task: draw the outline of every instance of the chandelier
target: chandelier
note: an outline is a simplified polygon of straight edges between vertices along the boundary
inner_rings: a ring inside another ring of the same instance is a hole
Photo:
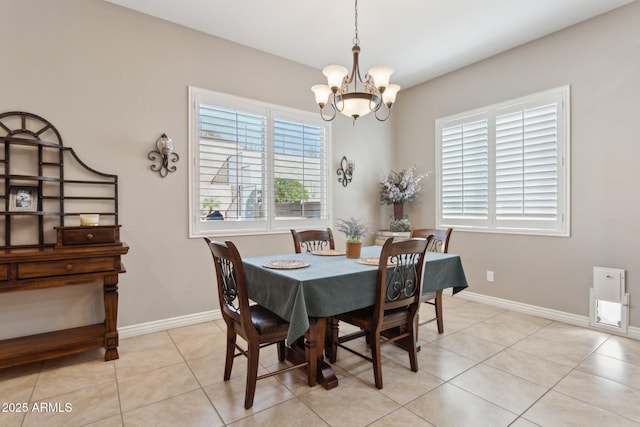
[[[359,55],[360,51],[358,33],[358,1],[355,0],[355,36],[353,40],[354,45],[352,49],[353,57],[353,63],[350,76],[347,68],[339,65],[331,65],[324,68],[323,73],[328,79],[328,85],[315,85],[311,88],[315,95],[316,102],[320,109],[320,114],[324,121],[334,120],[337,111],[352,118],[354,122],[359,118],[372,112],[378,121],[385,121],[390,115],[390,110],[395,101],[397,93],[401,88],[398,84],[389,84],[390,77],[394,69],[387,66],[377,66],[370,69],[363,80],[360,73],[359,64]],[[324,111],[330,107],[330,112]]]

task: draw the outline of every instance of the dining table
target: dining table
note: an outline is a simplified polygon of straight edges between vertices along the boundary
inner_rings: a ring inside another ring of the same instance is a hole
[[[360,259],[347,258],[341,251],[319,251],[315,253],[293,253],[245,258],[243,262],[250,299],[275,313],[290,324],[286,344],[290,346],[312,329],[317,336],[311,338],[318,344],[316,350],[318,362],[317,379],[327,390],[339,385],[335,374],[323,357],[326,318],[343,313],[373,305],[375,300],[377,271],[378,267],[375,263],[364,264],[364,260],[370,261],[379,258],[382,246],[362,246]],[[453,295],[468,287],[460,257],[454,254],[428,252],[424,260],[422,294],[452,288]],[[311,319],[315,319],[319,327],[309,328]]]

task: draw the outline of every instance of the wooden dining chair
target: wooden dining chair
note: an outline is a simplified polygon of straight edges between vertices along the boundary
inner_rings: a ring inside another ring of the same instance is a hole
[[[446,230],[436,229],[415,229],[411,231],[410,237],[420,237],[425,238],[431,235],[433,237],[427,251],[432,252],[448,253],[449,242],[453,229],[448,227]],[[419,327],[431,322],[436,321],[439,334],[443,334],[444,330],[442,300],[442,290],[433,292],[429,292],[421,297],[421,302],[428,304],[433,305],[435,309],[435,317],[426,320],[419,323]]]
[[[327,228],[326,230],[313,230],[297,231],[293,229],[291,231],[294,243],[294,248],[296,253],[309,252],[317,250],[335,249],[335,245],[331,228]]]
[[[416,341],[416,318],[419,307],[425,254],[431,239],[412,239],[396,242],[391,238],[385,242],[380,255],[377,274],[375,305],[335,316],[335,320],[345,322],[360,328],[360,331],[340,336],[337,323],[330,329],[332,332],[330,362],[336,362],[338,346],[372,362],[376,388],[383,389],[381,356],[380,349],[382,345],[400,340],[405,340],[403,348],[408,351],[411,370],[417,372],[418,368]],[[368,336],[371,352],[371,357],[343,344],[363,336]]]
[[[289,323],[267,309],[257,304],[250,305],[245,275],[242,260],[236,247],[231,241],[221,242],[212,241],[205,236],[205,240],[211,251],[214,261],[218,286],[218,295],[222,315],[227,327],[227,338],[224,377],[225,382],[230,379],[234,358],[243,355],[247,357],[248,361],[244,407],[248,409],[252,407],[256,388],[256,381],[294,369],[307,366],[309,384],[314,384],[317,366],[316,347],[310,344],[305,347],[305,361],[264,375],[257,376],[260,348],[277,343],[278,359],[282,362],[285,358],[285,341],[289,327]],[[246,341],[247,349],[243,349],[235,342],[238,334]],[[314,322],[310,327],[316,327]]]

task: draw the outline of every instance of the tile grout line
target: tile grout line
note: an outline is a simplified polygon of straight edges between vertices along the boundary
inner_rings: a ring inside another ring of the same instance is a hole
[[[524,414],[534,406],[547,395],[552,391],[558,393],[585,404],[607,412],[614,415],[629,419],[629,418],[588,402],[582,400],[562,392],[555,390],[556,386],[572,373],[577,370],[580,365],[591,356],[597,353],[597,350],[605,344],[608,340],[612,338],[613,334],[608,334],[608,337],[599,344],[572,367],[568,372],[563,375],[537,399],[519,415],[519,418],[523,418],[527,421],[532,422],[532,421],[524,417]],[[608,379],[594,374],[593,375],[601,378]],[[537,333],[545,327],[538,329]],[[552,323],[563,323],[555,321]],[[528,336],[534,335],[533,333]]]
[[[36,381],[35,381],[28,399],[30,404],[32,403],[35,392],[36,387],[40,378],[43,366],[43,361],[39,361],[38,364],[39,364],[36,376]],[[26,421],[27,415],[30,412],[25,412],[25,413],[22,418],[20,425],[23,426]]]
[[[166,331],[170,339],[176,350],[180,355],[184,362],[196,381],[200,389],[207,399],[218,417],[222,422],[224,426],[228,425],[218,410],[211,398],[204,389],[204,387],[183,354],[180,350],[173,336],[169,332],[169,330]],[[215,326],[221,329],[218,325],[214,323]],[[222,331],[225,333],[226,337],[226,331]],[[226,345],[226,338],[225,340],[225,347]],[[124,422],[122,426],[124,427]]]
[[[597,408],[601,410],[619,417],[627,419],[633,422],[638,422],[638,421],[631,419],[626,416],[594,404],[580,399],[576,397],[557,390],[553,390],[558,384],[568,376],[572,373],[577,370],[579,366],[587,359],[594,354],[596,354],[598,349],[603,346],[606,342],[614,336],[613,334],[609,334],[609,336],[603,342],[599,344],[590,352],[584,357],[568,372],[559,380],[557,381],[549,391],[553,391],[580,402],[587,405]],[[617,384],[628,387],[627,385],[601,376],[593,373],[585,373],[587,374],[595,376],[602,379],[614,382]],[[536,401],[534,404],[538,402]]]
[[[458,388],[504,410],[514,414],[516,417],[510,424],[510,425],[517,421],[520,417],[530,422],[531,421],[523,417],[525,413],[546,395],[563,379],[596,350],[604,341],[590,353],[585,357],[574,367],[551,387],[547,387],[506,371],[492,367],[483,363],[490,359],[512,347],[516,344],[532,336],[552,324],[559,322],[553,321],[527,334],[510,345],[506,346],[501,350],[459,373],[445,382],[448,384],[452,380],[482,364],[520,379],[528,382],[532,384],[545,387],[547,390],[521,413],[518,414],[505,407],[496,404],[483,397],[463,388],[459,387],[452,383],[450,385]],[[483,320],[479,321],[473,325],[468,326],[457,331],[455,333],[468,329],[485,321],[496,317],[503,313],[501,313]],[[468,358],[467,356],[445,348],[441,347],[434,343],[434,345],[464,357]],[[545,361],[549,360],[538,356],[531,355]],[[499,345],[503,345],[493,341],[485,340]],[[484,338],[477,337],[479,340]],[[505,310],[507,313],[509,310]],[[475,334],[470,335],[475,336]]]

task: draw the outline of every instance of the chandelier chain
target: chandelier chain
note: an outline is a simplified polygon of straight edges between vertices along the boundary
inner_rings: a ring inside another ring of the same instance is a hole
[[[355,15],[354,13],[355,19],[355,36],[353,40],[354,45],[359,45],[358,28],[358,8],[357,6],[358,2],[359,1],[355,0]]]

